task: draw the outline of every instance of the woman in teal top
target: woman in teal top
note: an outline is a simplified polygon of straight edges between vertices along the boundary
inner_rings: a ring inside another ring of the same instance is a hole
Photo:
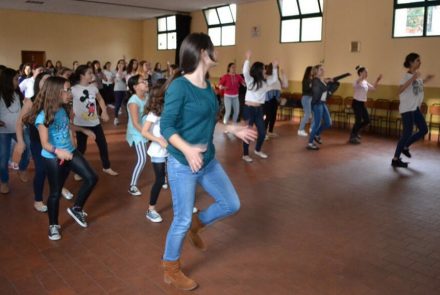
[[[215,51],[209,36],[203,33],[193,33],[186,37],[180,48],[180,69],[173,78],[165,84],[165,106],[161,118],[161,134],[170,143],[167,148],[169,152],[167,168],[168,172],[168,178],[172,194],[174,218],[167,235],[165,249],[162,262],[165,282],[183,290],[191,290],[197,287],[197,283],[183,274],[180,269],[180,258],[183,241],[187,233],[193,245],[200,250],[205,250],[206,248],[198,233],[202,228],[237,212],[240,206],[239,198],[231,182],[220,164],[215,158],[215,149],[213,143],[213,136],[218,110],[218,102],[209,82],[206,78],[209,69],[216,65]],[[193,215],[196,185],[200,184],[216,201],[208,207]],[[245,126],[228,126],[228,131],[234,134],[246,142],[256,139],[256,132]]]
[[[49,231],[48,236],[50,240],[61,240],[60,227],[58,220],[59,206],[59,200],[64,183],[71,169],[80,175],[84,180],[76,198],[74,206],[67,209],[68,213],[77,223],[83,227],[87,227],[86,213],[82,210],[96,183],[98,178],[95,172],[91,168],[80,152],[75,149],[70,128],[69,111],[69,103],[72,98],[70,84],[65,78],[59,77],[49,77],[44,84],[35,101],[30,112],[23,118],[24,122],[31,124],[35,124],[38,130],[42,147],[41,154],[43,158],[46,170],[50,191],[47,204],[49,221]]]
[[[131,96],[127,104],[127,106],[129,117],[127,127],[126,139],[130,146],[134,145],[137,155],[137,161],[132,176],[128,192],[134,196],[141,196],[141,191],[137,188],[137,184],[139,177],[145,166],[147,158],[147,139],[141,135],[143,123],[144,109],[147,102],[148,83],[141,75],[134,75],[128,81],[128,85]]]

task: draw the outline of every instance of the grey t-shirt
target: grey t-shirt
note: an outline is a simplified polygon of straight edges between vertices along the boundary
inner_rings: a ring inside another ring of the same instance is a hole
[[[19,116],[21,109],[20,99],[18,95],[14,93],[14,100],[8,109],[2,97],[0,97],[0,120],[4,122],[6,124],[2,127],[0,127],[0,133],[16,133],[16,122]]]

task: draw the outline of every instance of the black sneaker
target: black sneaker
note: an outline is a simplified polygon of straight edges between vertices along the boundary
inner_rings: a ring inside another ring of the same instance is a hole
[[[315,136],[314,139],[315,142],[319,144],[322,144],[322,140],[321,140],[320,136]]]
[[[362,142],[356,137],[351,137],[349,141],[349,143],[354,144],[359,144]]]
[[[70,216],[81,226],[83,227],[87,227],[88,225],[86,219],[87,213],[81,210],[81,211],[76,210],[73,208],[68,208],[67,211]]]
[[[316,145],[313,143],[309,143],[306,148],[308,149],[306,150],[319,150],[320,148]]]
[[[56,240],[60,240],[61,238],[60,229],[60,225],[51,225],[49,226],[48,237],[49,239],[54,241]]]
[[[404,149],[406,148],[404,148],[402,151],[402,155],[403,153],[406,157],[411,158],[411,154],[410,153],[409,148]]]
[[[403,162],[400,157],[399,159],[395,160],[396,159],[392,159],[391,165],[394,167],[399,167],[406,168],[408,167],[408,163],[407,162]]]

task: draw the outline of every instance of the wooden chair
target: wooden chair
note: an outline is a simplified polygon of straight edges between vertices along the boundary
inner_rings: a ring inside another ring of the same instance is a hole
[[[345,124],[347,124],[348,128],[351,128],[351,119],[352,117],[354,122],[355,118],[354,113],[352,106],[353,97],[346,97],[344,100],[344,111],[345,115],[344,128],[346,127]]]
[[[334,96],[330,96],[327,100],[327,105],[329,109],[330,114],[333,118],[333,122],[335,125],[339,125],[340,123],[344,124],[344,120],[343,119],[342,123],[340,119],[345,117],[345,113],[343,105],[343,99],[341,96],[337,95],[332,95]]]
[[[388,133],[390,136],[393,129],[394,130],[395,130],[397,136],[400,136],[401,132],[401,115],[399,111],[400,100],[392,100],[390,104],[389,116],[388,121],[389,121],[388,128],[389,126]],[[394,126],[393,127],[393,128],[390,127]]]
[[[388,129],[389,119],[390,108],[391,102],[390,100],[382,99],[378,99],[374,101],[372,114],[370,117],[371,122],[371,126],[374,131],[378,129],[379,133],[381,133],[383,123],[385,123],[385,132],[387,133]]]
[[[434,104],[429,107],[429,112],[428,110],[429,115],[428,134],[428,139],[431,140],[431,134],[433,130],[433,129],[437,129],[438,134],[437,137],[437,142],[439,142],[440,138],[440,104]]]

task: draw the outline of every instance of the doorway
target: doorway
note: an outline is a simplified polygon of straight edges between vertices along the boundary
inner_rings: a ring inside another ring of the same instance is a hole
[[[21,51],[22,61],[23,65],[25,63],[35,64],[43,66],[46,60],[46,55],[45,51]]]

